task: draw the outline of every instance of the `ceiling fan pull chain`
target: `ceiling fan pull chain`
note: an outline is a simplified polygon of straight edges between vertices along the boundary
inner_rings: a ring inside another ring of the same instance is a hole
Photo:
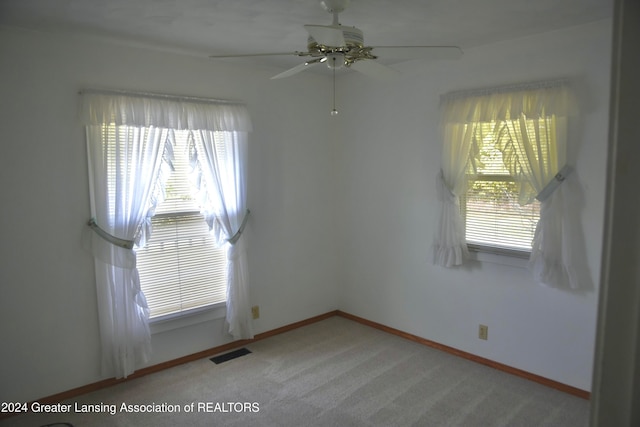
[[[335,105],[336,95],[336,85],[335,72],[336,68],[335,65],[336,57],[332,56],[333,65],[332,69],[333,77],[333,108],[330,114],[333,116],[339,115]]]

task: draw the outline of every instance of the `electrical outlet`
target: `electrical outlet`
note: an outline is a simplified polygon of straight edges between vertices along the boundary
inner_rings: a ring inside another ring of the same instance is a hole
[[[479,338],[484,340],[488,340],[488,326],[480,324],[479,327]]]
[[[256,306],[252,306],[251,309],[253,319],[258,319],[260,316],[260,312],[259,307],[257,304]]]

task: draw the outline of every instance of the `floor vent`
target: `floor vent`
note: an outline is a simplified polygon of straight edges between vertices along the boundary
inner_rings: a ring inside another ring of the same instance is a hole
[[[251,351],[245,348],[240,349],[236,350],[217,356],[211,358],[210,360],[216,364],[218,364],[237,358],[251,353]]]

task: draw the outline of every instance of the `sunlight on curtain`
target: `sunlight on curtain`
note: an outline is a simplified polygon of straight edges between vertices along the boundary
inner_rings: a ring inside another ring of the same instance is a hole
[[[460,197],[466,190],[468,164],[472,149],[477,120],[466,123],[460,123],[446,122],[444,128],[444,137],[447,142],[443,148],[440,174],[437,181],[438,197],[441,202],[440,225],[434,246],[434,261],[436,265],[448,267],[462,264],[468,256],[468,252],[464,230],[464,222],[460,209]]]
[[[575,105],[567,83],[561,80],[481,90],[450,93],[442,97],[441,108],[443,115],[443,135],[442,176],[450,195],[443,204],[438,237],[436,241],[436,264],[446,266],[458,265],[465,261],[456,255],[464,252],[465,243],[458,228],[459,210],[454,209],[457,198],[461,195],[464,171],[460,169],[479,151],[478,141],[474,141],[469,131],[479,124],[493,122],[497,124],[495,144],[501,152],[505,166],[516,178],[519,186],[519,203],[525,205],[532,202],[536,196],[555,176],[566,163],[567,141],[567,117],[574,113]],[[576,229],[567,225],[571,218],[563,184],[546,200],[542,201],[540,217],[536,230],[529,264],[537,281],[553,286],[575,288],[579,287],[574,269],[571,245],[575,240],[570,231]],[[446,256],[447,248],[455,248],[454,256]],[[450,215],[448,221],[443,215]]]
[[[505,165],[517,178],[520,186],[519,203],[523,205],[530,203],[554,178],[566,163],[567,141],[566,118],[547,114],[543,110],[538,118],[529,119],[523,114],[510,120],[504,120],[497,142],[498,148],[502,151]],[[566,184],[555,190],[548,199],[542,201],[540,217],[535,231],[529,265],[536,281],[552,286],[575,289],[579,287],[579,283],[573,260],[572,247],[573,238],[570,232],[573,228],[569,222],[576,217],[570,213],[572,207],[567,203]]]

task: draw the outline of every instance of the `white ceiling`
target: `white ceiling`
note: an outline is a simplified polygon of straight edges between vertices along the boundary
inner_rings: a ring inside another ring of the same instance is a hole
[[[332,16],[321,7],[318,0],[0,0],[0,25],[22,27],[57,32],[72,32],[122,40],[131,43],[184,52],[206,57],[210,54],[238,54],[305,51],[307,35],[303,24],[331,24]],[[364,31],[366,45],[456,45],[463,49],[479,45],[582,24],[610,17],[613,9],[612,0],[353,0],[339,18],[343,25],[355,26]],[[286,69],[300,62],[299,57],[274,57],[247,59],[241,61],[260,61]]]

